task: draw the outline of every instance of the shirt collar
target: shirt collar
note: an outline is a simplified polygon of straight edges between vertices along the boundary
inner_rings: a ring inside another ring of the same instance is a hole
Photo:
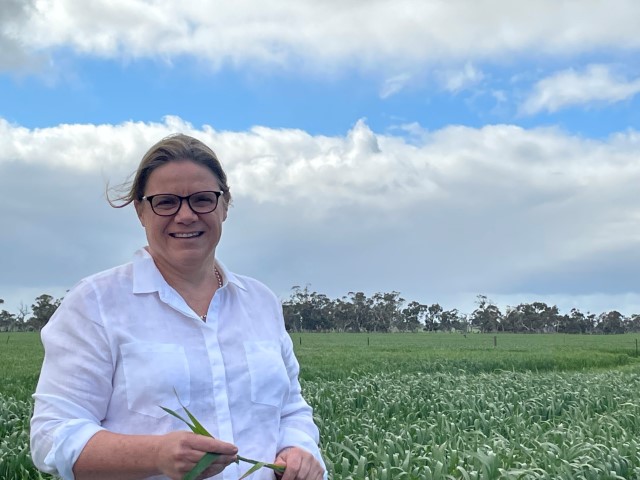
[[[133,293],[149,293],[163,290],[166,282],[157,268],[150,254],[144,247],[135,252],[133,260]]]
[[[223,281],[226,282],[222,284],[228,283],[232,284],[238,287],[243,290],[247,290],[244,281],[236,275],[227,269],[221,261],[216,258],[215,263],[216,261],[216,266],[223,275]]]
[[[166,282],[146,248],[142,248],[135,252],[133,262],[133,294],[144,293],[159,292],[164,290],[168,284]],[[247,290],[243,281],[236,275],[227,269],[222,262],[216,259],[216,266],[223,275],[224,282],[232,284],[243,290]]]

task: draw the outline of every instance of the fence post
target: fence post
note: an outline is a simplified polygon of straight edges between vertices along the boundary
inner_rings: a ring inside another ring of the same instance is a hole
[[[494,336],[494,348],[497,347],[497,336]]]

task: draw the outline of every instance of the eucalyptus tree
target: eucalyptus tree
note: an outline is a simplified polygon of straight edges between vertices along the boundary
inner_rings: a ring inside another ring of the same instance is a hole
[[[624,324],[625,320],[624,316],[620,312],[613,310],[615,311],[606,312],[599,315],[598,318],[597,330],[602,333],[607,334],[620,334],[625,332]]]
[[[489,332],[495,332],[500,330],[503,315],[498,307],[484,295],[478,295],[476,302],[478,306],[472,313],[470,319],[472,325],[480,329],[480,331],[484,333]]]
[[[0,331],[9,331],[13,329],[16,321],[16,317],[6,310],[0,310]]]
[[[46,294],[42,294],[35,299],[35,303],[31,307],[32,316],[28,321],[28,327],[35,330],[39,330],[46,325],[61,303],[61,299],[55,299],[50,295]]]
[[[402,310],[403,326],[403,330],[414,331],[425,328],[425,320],[427,316],[428,309],[428,305],[420,303],[416,301],[412,301]]]
[[[293,292],[289,300],[283,302],[283,313],[285,321],[285,326],[288,330],[301,331],[317,331],[330,329],[332,324],[331,314],[332,314],[331,302],[326,295],[309,290],[308,285],[303,288],[296,286],[292,287]]]
[[[367,331],[379,331],[386,332],[395,329],[400,329],[403,323],[402,316],[402,307],[405,301],[401,296],[399,292],[394,291],[389,293],[377,293],[373,295],[370,321],[367,326]]]

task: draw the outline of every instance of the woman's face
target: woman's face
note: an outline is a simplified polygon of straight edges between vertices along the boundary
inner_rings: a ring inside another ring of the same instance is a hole
[[[183,200],[179,210],[174,216],[160,216],[154,213],[149,202],[145,200],[134,202],[140,220],[145,229],[150,253],[161,271],[165,268],[173,270],[188,270],[206,265],[206,259],[214,257],[216,247],[221,237],[222,223],[226,218],[227,208],[224,199],[220,196],[217,208],[212,212],[204,214],[197,214],[192,211],[186,200]],[[216,176],[206,167],[188,160],[169,162],[153,170],[148,179],[144,195],[149,196],[168,193],[183,196],[202,191],[221,191],[220,185]]]

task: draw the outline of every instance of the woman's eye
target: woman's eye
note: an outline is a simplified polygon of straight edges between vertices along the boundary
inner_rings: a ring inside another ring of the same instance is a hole
[[[155,203],[156,207],[161,208],[171,208],[175,207],[177,203],[175,199],[167,198],[160,198],[162,199],[157,199]]]
[[[198,196],[193,198],[192,202],[194,205],[203,206],[210,205],[213,203],[213,199],[209,196]]]

